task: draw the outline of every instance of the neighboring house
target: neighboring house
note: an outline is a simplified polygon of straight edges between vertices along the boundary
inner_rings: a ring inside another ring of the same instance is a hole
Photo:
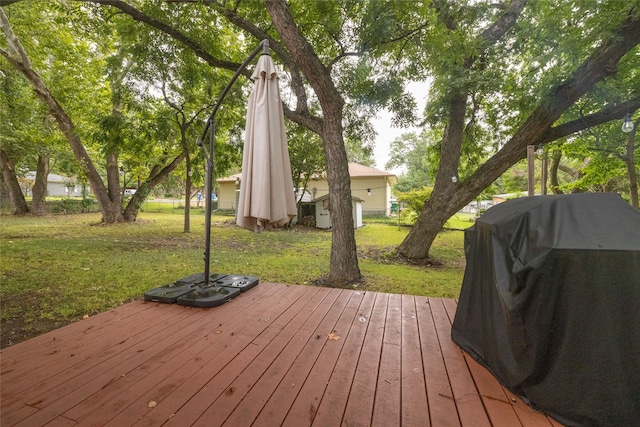
[[[47,176],[47,185],[46,196],[56,196],[79,197],[82,195],[82,186],[76,183],[75,179],[51,173]],[[31,190],[35,181],[36,172],[26,172],[23,183],[23,193],[26,197],[31,195]]]
[[[391,187],[397,183],[397,178],[394,174],[354,163],[349,163],[349,174],[351,178],[351,186],[352,196],[362,200],[362,215],[389,215],[391,206]],[[237,206],[238,194],[240,186],[241,173],[228,177],[217,179],[218,187],[218,209],[235,210]],[[318,199],[328,194],[328,183],[325,177],[315,177],[310,180],[307,187],[312,199]]]

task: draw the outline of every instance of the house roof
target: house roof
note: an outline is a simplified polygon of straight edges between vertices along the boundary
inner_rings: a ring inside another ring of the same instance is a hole
[[[47,174],[47,182],[50,183],[60,183],[75,182],[74,178],[67,177],[52,173]],[[25,178],[29,180],[35,180],[36,175],[36,171],[30,171],[25,174]]]
[[[349,174],[352,178],[355,177],[363,177],[382,176],[386,176],[395,177],[395,175],[389,172],[383,171],[370,167],[362,165],[355,163],[349,163],[348,168],[349,166]]]
[[[391,184],[395,184],[397,180],[396,176],[392,173],[380,170],[370,167],[362,165],[355,163],[349,163],[348,166],[349,170],[349,174],[351,178],[359,178],[382,177],[390,177]],[[227,177],[217,179],[217,182],[221,183],[224,182],[235,182],[237,178],[241,179],[241,172]],[[313,177],[316,179],[321,179],[317,178]]]

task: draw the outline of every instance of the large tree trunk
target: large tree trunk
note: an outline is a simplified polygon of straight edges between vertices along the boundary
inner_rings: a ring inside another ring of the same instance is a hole
[[[37,165],[34,185],[32,188],[32,201],[31,212],[36,215],[44,215],[46,212],[46,200],[47,184],[49,172],[49,157],[47,156],[39,155],[37,161]]]
[[[38,98],[48,107],[49,111],[56,120],[59,128],[67,140],[75,157],[88,180],[102,213],[102,222],[107,223],[116,223],[124,220],[119,205],[115,207],[110,198],[107,190],[98,172],[75,131],[75,127],[71,119],[49,90],[42,79],[32,67],[26,51],[12,30],[4,11],[0,8],[0,26],[6,35],[11,53],[0,48],[0,53],[17,69],[24,75],[33,88]]]
[[[428,257],[431,245],[445,221],[473,199],[508,169],[512,165],[525,157],[527,145],[536,145],[550,142],[549,132],[553,124],[566,110],[604,78],[616,73],[619,60],[640,42],[640,17],[631,13],[608,40],[600,45],[593,53],[573,74],[569,79],[559,84],[540,104],[525,121],[506,144],[492,157],[483,164],[464,182],[458,181],[457,185],[440,184],[442,180],[451,180],[450,172],[443,168],[443,164],[450,164],[451,160],[448,154],[442,155],[437,180],[430,199],[424,206],[415,226],[398,248],[400,253],[411,259],[423,259]],[[442,146],[447,142],[449,150],[458,150],[462,140],[447,140],[446,134]],[[451,103],[450,129],[452,119],[458,116],[453,112],[456,107],[455,102]]]
[[[23,215],[28,213],[29,209],[21,189],[20,184],[15,173],[15,167],[12,161],[5,151],[0,147],[0,167],[2,170],[2,174],[4,182],[9,192],[13,215]]]
[[[318,98],[322,108],[323,115],[322,136],[327,165],[327,178],[329,186],[329,198],[332,226],[332,243],[329,275],[326,281],[335,285],[353,282],[360,279],[361,275],[358,264],[353,222],[350,177],[348,171],[348,160],[343,138],[342,115],[344,101],[333,83],[329,70],[324,66],[309,43],[300,33],[284,0],[266,0],[266,7],[274,25],[294,60],[307,79]]]
[[[323,137],[327,169],[327,178],[329,185],[329,200],[332,229],[332,243],[330,259],[330,272],[327,280],[330,284],[337,285],[354,282],[361,278],[358,262],[354,231],[352,199],[347,155],[343,140],[341,119],[342,115],[342,108],[340,107],[329,113],[327,109],[323,108],[324,116],[324,132]]]

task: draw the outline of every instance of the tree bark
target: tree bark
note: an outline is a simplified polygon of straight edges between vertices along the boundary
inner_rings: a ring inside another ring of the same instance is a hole
[[[276,29],[299,69],[300,69],[313,89],[321,105],[323,114],[322,127],[322,136],[327,166],[327,178],[329,185],[329,198],[332,226],[332,243],[330,265],[330,270],[327,280],[330,284],[336,285],[353,282],[361,279],[357,256],[352,209],[350,181],[348,170],[348,160],[343,138],[342,117],[344,101],[334,84],[329,71],[322,63],[310,44],[302,35],[296,25],[285,0],[266,0],[266,8]]]
[[[446,221],[501,175],[512,165],[524,158],[527,146],[550,142],[548,133],[554,123],[564,111],[606,77],[616,73],[619,60],[640,42],[640,17],[631,13],[609,39],[596,48],[570,78],[559,84],[540,104],[525,121],[506,144],[493,156],[478,168],[468,179],[453,186],[436,183],[430,199],[426,202],[414,227],[398,248],[399,252],[410,259],[423,259],[428,257],[430,248],[438,233]],[[437,181],[450,179],[445,171],[439,170]]]
[[[449,116],[441,144],[439,165],[434,188],[430,197],[425,204],[413,228],[398,248],[398,252],[409,259],[423,259],[428,257],[429,250],[435,238],[449,218],[467,203],[464,199],[462,189],[467,186],[459,181],[458,169],[464,134],[466,105],[468,101],[468,84],[463,84],[451,96],[449,106]],[[513,0],[506,12],[499,18],[480,35],[479,40],[482,49],[486,49],[502,38],[515,23],[527,0]],[[469,71],[479,56],[481,52],[467,57],[457,71],[461,78],[468,78]],[[456,25],[448,16],[443,16],[448,29],[455,29]],[[475,194],[468,194],[470,202],[484,187]]]
[[[175,170],[185,157],[185,152],[183,151],[166,165],[157,165],[153,167],[147,179],[140,185],[135,194],[134,193],[122,214],[124,220],[128,222],[132,222],[136,220],[140,207],[151,191],[154,188],[162,182],[171,172]]]
[[[35,215],[44,215],[46,212],[46,200],[47,184],[49,172],[49,157],[47,156],[39,155],[37,161],[35,180],[32,190],[32,199],[31,212]]]
[[[560,189],[560,186],[558,176],[558,172],[562,155],[562,154],[559,150],[552,153],[552,161],[550,171],[550,186],[553,194],[561,194],[565,193]]]
[[[635,156],[634,152],[635,146],[635,138],[637,134],[637,130],[640,125],[640,118],[635,123],[634,129],[629,134],[627,140],[626,155],[623,157],[626,165],[629,182],[629,186],[630,204],[637,209],[639,208],[638,191],[638,178],[635,166]]]
[[[21,189],[20,184],[15,173],[15,167],[13,162],[4,150],[0,147],[0,166],[5,184],[9,192],[13,215],[23,215],[28,213],[29,209]]]

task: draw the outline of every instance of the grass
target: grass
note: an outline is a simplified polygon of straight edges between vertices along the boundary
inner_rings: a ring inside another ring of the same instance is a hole
[[[180,278],[203,270],[204,215],[196,211],[191,217],[191,233],[183,234],[183,216],[173,212],[157,213],[144,210],[136,223],[111,226],[98,225],[100,214],[61,215],[44,217],[2,217],[0,237],[0,290],[2,346],[75,320],[87,315],[92,315],[141,297],[146,290],[170,283]],[[301,227],[257,234],[236,227],[231,217],[214,215],[212,221],[211,272],[259,276],[259,280],[295,284],[312,284],[328,272],[331,243],[331,232]],[[411,265],[397,258],[395,249],[408,233],[409,228],[379,223],[371,223],[356,231],[360,268],[365,280],[358,287],[366,290],[457,298],[462,280],[464,264],[463,231],[442,231],[430,251],[437,262],[430,266]],[[463,228],[472,224],[463,218],[457,218],[455,228]]]

